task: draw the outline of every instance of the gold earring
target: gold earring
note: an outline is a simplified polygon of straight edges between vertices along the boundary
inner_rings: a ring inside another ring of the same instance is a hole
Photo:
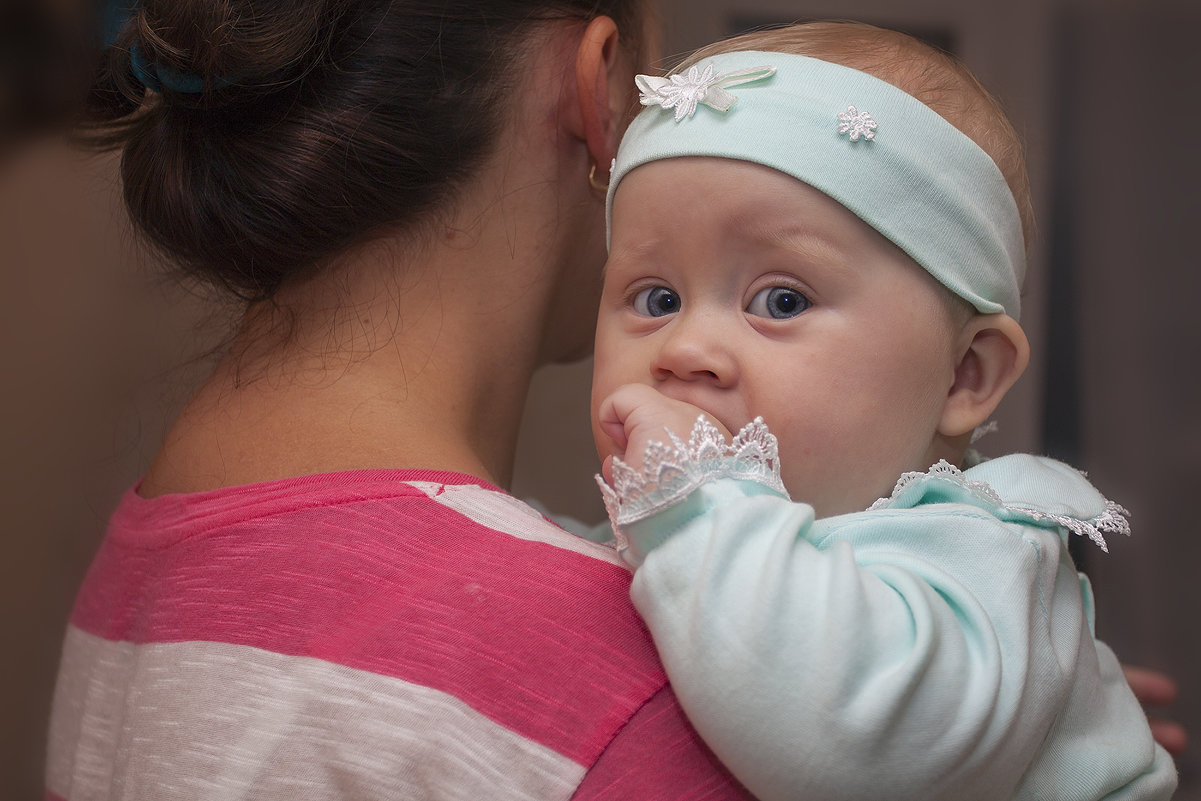
[[[609,186],[609,180],[603,182],[599,181],[596,176],[597,166],[597,162],[592,162],[588,178],[591,189],[603,195],[607,193]]]

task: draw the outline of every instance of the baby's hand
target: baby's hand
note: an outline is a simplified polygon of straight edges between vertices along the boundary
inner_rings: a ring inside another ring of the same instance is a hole
[[[668,442],[667,429],[682,439],[687,439],[699,415],[703,414],[712,422],[727,441],[731,439],[731,434],[721,423],[698,407],[688,403],[667,398],[650,386],[638,384],[621,386],[602,402],[598,411],[598,422],[601,429],[613,442],[612,455],[605,458],[602,467],[603,478],[612,485],[612,459],[616,456],[639,472],[647,446],[653,441]]]

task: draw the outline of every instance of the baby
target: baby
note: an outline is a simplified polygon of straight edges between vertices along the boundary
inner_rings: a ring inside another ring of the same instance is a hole
[[[615,159],[608,196],[611,239],[597,333],[592,412],[612,527],[635,573],[631,595],[652,633],[676,692],[700,734],[751,792],[763,799],[1128,799],[1169,798],[1177,781],[1172,761],[1157,745],[1110,649],[1093,639],[1093,594],[1068,557],[1067,538],[1083,534],[1104,550],[1106,533],[1129,533],[1123,509],[1100,495],[1078,471],[1050,459],[1018,454],[983,462],[967,448],[1027,364],[1030,349],[1018,321],[1030,211],[1021,145],[998,105],[958,62],[903,35],[858,24],[830,22],[744,36],[704,49],[670,80],[638,76],[644,102]]]

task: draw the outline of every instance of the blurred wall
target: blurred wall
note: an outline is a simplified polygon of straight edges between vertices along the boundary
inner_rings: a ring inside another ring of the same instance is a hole
[[[1101,632],[1124,658],[1170,669],[1184,685],[1180,713],[1201,739],[1197,644],[1188,610],[1201,606],[1197,585],[1186,572],[1198,555],[1186,506],[1199,473],[1189,458],[1200,441],[1196,359],[1201,331],[1188,307],[1197,278],[1187,217],[1197,209],[1197,157],[1188,144],[1196,119],[1197,50],[1188,37],[1199,28],[1195,3],[1009,0],[964,3],[947,0],[825,0],[661,0],[669,57],[727,34],[738,21],[849,17],[907,29],[947,32],[955,48],[1005,104],[1026,140],[1041,231],[1032,258],[1023,314],[1037,358],[1000,413],[1001,432],[980,443],[986,451],[1041,448],[1047,398],[1043,379],[1053,361],[1054,433],[1064,431],[1063,398],[1077,415],[1065,445],[1105,491],[1134,509],[1136,536],[1099,561],[1086,555],[1098,588]],[[0,663],[0,786],[6,799],[38,799],[46,712],[63,627],[72,596],[118,495],[143,470],[170,420],[206,366],[204,355],[221,340],[226,317],[157,276],[156,263],[132,241],[120,205],[113,158],[81,160],[51,142],[0,165],[0,275],[5,283],[0,318],[4,370],[1,488],[7,552],[0,577],[0,618],[6,649]],[[542,499],[552,510],[595,521],[604,517],[591,478],[597,467],[587,422],[589,364],[547,368],[536,379],[519,448],[515,493]],[[1186,779],[1178,798],[1199,798],[1196,745],[1181,763]],[[1087,291],[1048,305],[1054,275],[1087,283]]]
[[[1109,556],[1087,548],[1085,562],[1098,596],[1098,633],[1122,656],[1163,667],[1178,676],[1183,692],[1176,711],[1192,727],[1193,745],[1177,763],[1183,777],[1177,799],[1201,799],[1201,643],[1194,616],[1201,607],[1201,587],[1194,574],[1201,555],[1192,514],[1201,474],[1196,455],[1201,451],[1201,326],[1196,308],[1201,294],[1201,264],[1196,245],[1196,216],[1201,207],[1201,151],[1187,142],[1201,123],[1198,105],[1201,52],[1195,37],[1201,26],[1201,6],[1152,3],[1097,9],[1085,3],[1066,9],[1059,22],[1060,93],[1046,121],[1056,140],[1056,182],[1061,188],[1054,206],[1055,263],[1073,290],[1053,300],[1052,313],[1072,319],[1068,355],[1047,386],[1074,385],[1074,401],[1048,436],[1075,429],[1075,461],[1102,489],[1131,509],[1134,538],[1113,545]]]
[[[46,143],[0,165],[0,279],[3,289],[0,311],[0,358],[4,367],[0,400],[0,514],[5,555],[0,562],[0,630],[4,644],[0,670],[0,799],[41,799],[41,775],[48,704],[66,618],[74,594],[118,496],[142,470],[204,364],[196,359],[217,341],[214,313],[157,276],[152,262],[134,246],[122,211],[113,157],[88,162],[55,143]]]

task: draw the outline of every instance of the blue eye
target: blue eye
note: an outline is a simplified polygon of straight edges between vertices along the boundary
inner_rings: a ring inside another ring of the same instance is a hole
[[[804,295],[798,291],[788,287],[777,286],[766,288],[757,292],[747,307],[748,312],[757,316],[778,319],[785,319],[795,317],[805,311],[812,305],[810,300]]]
[[[633,300],[634,311],[639,314],[654,317],[658,317],[674,313],[679,311],[681,303],[679,295],[669,288],[661,286],[656,286],[640,291]]]

